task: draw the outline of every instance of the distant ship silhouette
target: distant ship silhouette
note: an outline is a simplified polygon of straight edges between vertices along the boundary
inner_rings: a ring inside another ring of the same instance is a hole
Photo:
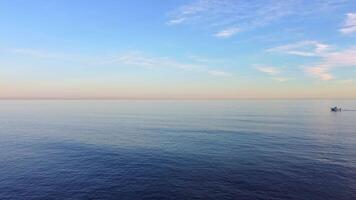
[[[334,107],[332,107],[331,110],[333,112],[341,112],[341,108],[339,108],[336,106]]]

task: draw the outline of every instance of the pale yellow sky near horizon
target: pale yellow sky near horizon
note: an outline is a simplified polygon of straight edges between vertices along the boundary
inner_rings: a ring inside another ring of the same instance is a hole
[[[28,81],[24,81],[19,84],[0,81],[0,99],[335,99],[356,99],[356,88],[354,84],[327,84],[323,82],[311,85],[308,87],[298,85],[284,84],[273,84],[269,83],[261,84],[245,83],[235,86],[231,84],[209,85],[203,85],[196,83],[188,85],[184,84],[168,84],[164,85],[146,84],[127,84],[81,83],[64,83],[58,84],[38,81],[37,83]]]

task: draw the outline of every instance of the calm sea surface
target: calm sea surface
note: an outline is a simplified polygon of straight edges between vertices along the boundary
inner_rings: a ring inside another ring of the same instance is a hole
[[[337,105],[350,109],[356,109],[356,101],[187,101],[42,101],[0,101],[0,199],[121,199],[276,199],[337,200],[356,199],[356,111],[333,113],[329,111],[329,107]]]

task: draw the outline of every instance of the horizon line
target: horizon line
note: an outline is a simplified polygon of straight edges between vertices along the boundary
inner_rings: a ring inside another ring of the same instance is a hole
[[[140,101],[151,100],[158,100],[156,101],[163,100],[170,100],[175,101],[173,100],[190,101],[201,101],[205,100],[214,101],[235,100],[356,100],[356,98],[43,98],[39,98],[36,97],[32,98],[0,98],[0,101],[9,100],[86,100],[90,101],[91,100],[108,100],[106,101],[114,100],[118,100],[116,101],[123,100],[121,101],[130,100]]]

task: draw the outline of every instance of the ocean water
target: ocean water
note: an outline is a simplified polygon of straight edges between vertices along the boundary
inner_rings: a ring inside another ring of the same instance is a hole
[[[329,107],[336,105],[351,109],[356,109],[356,101],[308,101],[304,100],[282,101],[153,101],[43,101],[12,101],[0,101],[0,199],[121,199],[248,199],[349,200],[356,199],[356,111],[335,113],[329,112]]]

